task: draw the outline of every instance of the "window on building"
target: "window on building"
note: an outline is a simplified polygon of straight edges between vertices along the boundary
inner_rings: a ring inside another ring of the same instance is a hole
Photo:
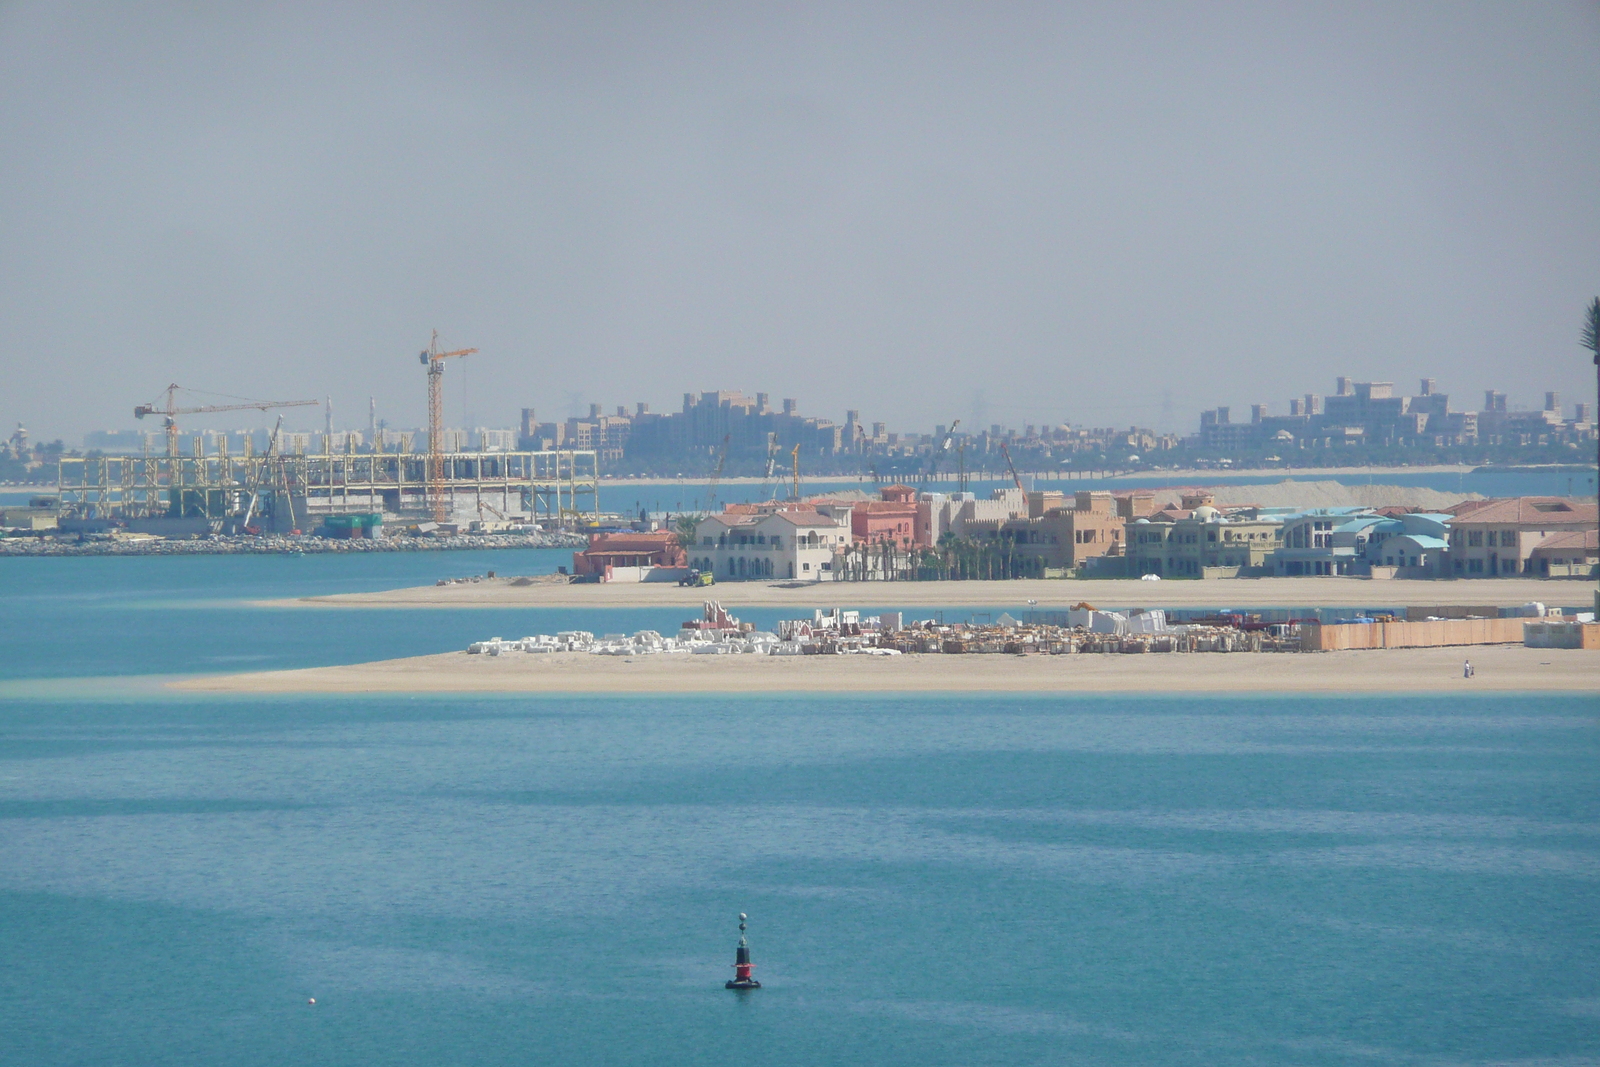
[[[1469,547],[1482,547],[1484,540],[1484,532],[1481,530],[1469,530],[1467,533],[1467,543]]]

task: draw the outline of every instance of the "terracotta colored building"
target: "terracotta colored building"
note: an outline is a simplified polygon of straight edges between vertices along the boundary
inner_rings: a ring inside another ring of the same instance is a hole
[[[851,518],[852,536],[856,543],[879,544],[887,542],[906,548],[925,543],[919,540],[917,489],[898,483],[880,490],[881,500],[857,504],[853,509]]]
[[[588,548],[573,554],[573,568],[576,575],[605,574],[609,567],[687,567],[687,555],[674,531],[661,531],[598,534],[590,535]]]

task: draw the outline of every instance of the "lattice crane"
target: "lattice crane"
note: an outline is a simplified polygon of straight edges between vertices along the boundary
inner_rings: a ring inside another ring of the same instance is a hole
[[[719,449],[715,466],[709,481],[704,510],[707,515],[711,513],[715,503],[718,487],[727,457],[731,434],[724,436]]]
[[[931,479],[936,476],[939,463],[944,454],[948,449],[961,420],[957,417],[931,452],[927,478]]]
[[[1003,441],[999,446],[1001,452],[1005,459],[1015,487],[1020,490],[1025,490],[1013,462],[1007,446]]]
[[[420,353],[420,362],[427,367],[428,388],[429,441],[427,497],[434,521],[442,523],[449,517],[444,497],[444,467],[442,443],[442,378],[445,359],[475,354],[478,349],[470,348],[440,352],[438,332],[434,329],[429,348]]]
[[[316,406],[322,402],[315,400],[264,401],[235,397],[227,397],[240,402],[227,404],[218,404],[178,407],[176,394],[181,391],[189,391],[175,384],[171,384],[164,390],[165,400],[161,407],[154,402],[134,407],[134,417],[141,419],[149,415],[163,415],[168,444],[168,457],[176,457],[178,453],[178,427],[175,416],[181,415],[239,410],[255,410],[266,411],[272,409],[302,406]]]

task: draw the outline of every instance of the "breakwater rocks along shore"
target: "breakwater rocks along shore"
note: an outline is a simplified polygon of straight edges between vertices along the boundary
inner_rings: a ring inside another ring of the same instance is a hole
[[[493,534],[438,537],[413,537],[362,539],[213,536],[194,540],[177,540],[164,538],[63,541],[28,538],[0,539],[0,557],[127,556],[396,553],[478,549],[583,548],[588,540],[577,534]]]

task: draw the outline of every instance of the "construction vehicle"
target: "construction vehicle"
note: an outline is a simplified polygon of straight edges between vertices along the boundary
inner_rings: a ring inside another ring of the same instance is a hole
[[[137,405],[132,413],[140,420],[149,415],[163,415],[167,441],[167,456],[177,458],[179,431],[176,416],[181,415],[241,410],[255,410],[264,411],[286,407],[317,406],[322,403],[315,400],[267,401],[217,394],[209,394],[238,402],[221,404],[208,404],[186,407],[177,406],[177,395],[180,391],[193,393],[202,391],[185,389],[174,383],[164,389],[165,401],[158,407],[156,402]]]
[[[444,466],[442,440],[442,378],[445,359],[466,356],[478,352],[475,348],[440,351],[438,332],[434,329],[429,348],[420,353],[420,362],[426,366],[428,378],[429,445],[426,497],[434,522],[443,523],[449,518],[449,509],[444,498]]]
[[[476,507],[478,518],[470,525],[471,533],[487,533],[502,532],[513,528],[514,524],[504,512],[487,501],[480,498],[477,502]],[[484,518],[485,508],[496,517],[497,522],[492,524]]]
[[[702,587],[714,585],[714,576],[712,572],[695,569],[691,569],[685,577],[679,580],[679,585],[683,587]]]

